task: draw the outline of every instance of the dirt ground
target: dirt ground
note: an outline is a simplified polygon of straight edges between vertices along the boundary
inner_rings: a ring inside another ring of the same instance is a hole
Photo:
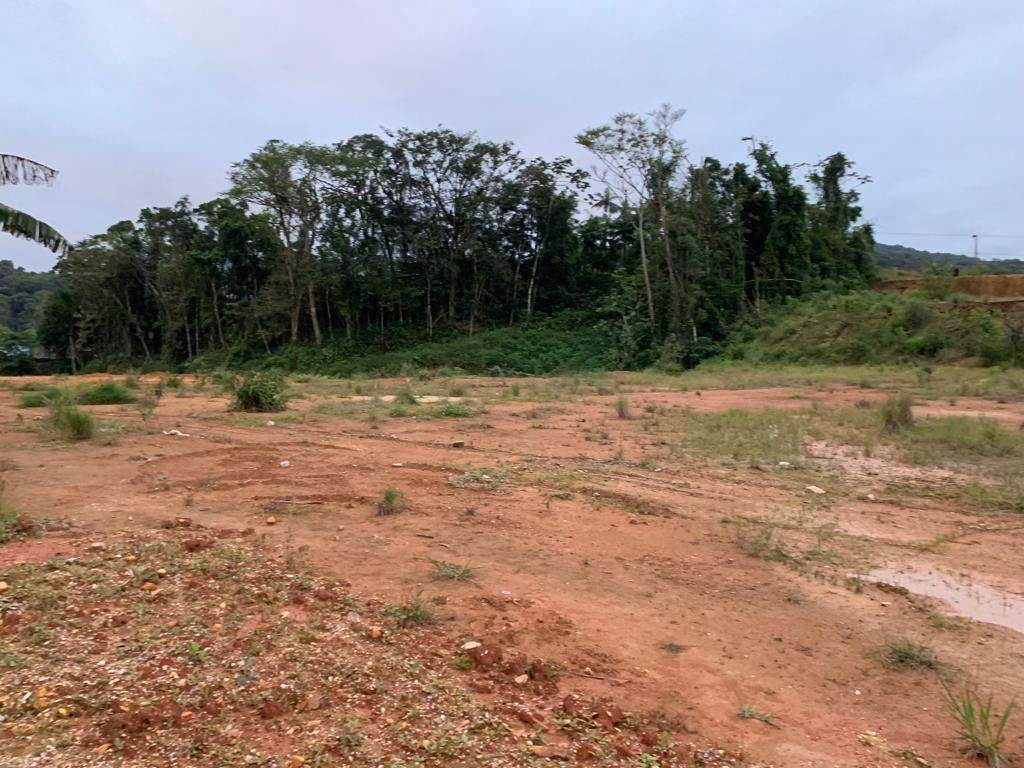
[[[931,647],[948,673],[970,677],[999,701],[1024,697],[1024,557],[1020,544],[1024,518],[1010,513],[969,510],[941,490],[961,482],[955,469],[905,465],[824,444],[801,466],[708,459],[672,450],[673,436],[658,414],[749,409],[878,404],[888,393],[851,387],[672,391],[626,382],[617,391],[553,389],[544,396],[539,380],[465,379],[413,384],[417,392],[473,404],[476,414],[467,418],[387,417],[389,398],[369,402],[371,388],[393,393],[406,382],[343,384],[319,379],[295,384],[287,412],[257,415],[228,412],[229,397],[211,384],[196,391],[186,376],[182,390],[166,391],[148,421],[134,405],[89,407],[100,420],[121,425],[113,439],[66,444],[41,429],[43,410],[17,408],[19,378],[0,394],[0,448],[6,501],[32,516],[65,520],[71,527],[0,546],[0,566],[80,553],[105,537],[148,537],[166,521],[183,516],[208,529],[253,530],[266,547],[294,558],[315,573],[344,581],[361,600],[397,603],[417,593],[440,607],[445,635],[493,644],[557,664],[561,692],[531,702],[540,719],[552,723],[567,691],[614,701],[628,712],[660,713],[693,743],[716,745],[753,763],[792,766],[975,765],[959,754],[939,675],[928,669],[893,669],[882,658],[886,642],[912,640]],[[1024,404],[963,398],[918,404],[914,415],[983,415],[1016,430],[1024,420]],[[750,536],[776,536],[801,552],[800,558],[759,556]],[[470,565],[475,576],[465,583],[432,579],[431,560]],[[1024,758],[1024,718],[1011,718],[1005,753]],[[377,502],[388,487],[401,492],[405,507],[396,515],[377,516]],[[898,583],[902,574],[934,599],[875,582]],[[954,605],[986,620],[953,620]],[[628,401],[627,419],[615,413],[620,396]],[[740,718],[742,708],[772,717]]]

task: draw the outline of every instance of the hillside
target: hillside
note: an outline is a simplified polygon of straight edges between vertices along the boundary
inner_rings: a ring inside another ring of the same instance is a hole
[[[48,293],[55,287],[56,277],[53,272],[30,272],[21,267],[16,267],[10,260],[0,260],[0,325],[14,331],[26,331],[35,324],[37,312],[42,305]]]
[[[904,246],[875,243],[875,260],[879,267],[920,271],[933,264],[947,265],[964,270],[976,270],[991,274],[1024,274],[1024,259],[1014,259],[988,260],[958,254],[924,251]]]

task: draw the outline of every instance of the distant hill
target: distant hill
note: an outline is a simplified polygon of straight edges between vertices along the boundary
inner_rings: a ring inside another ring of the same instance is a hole
[[[962,271],[970,270],[990,274],[1024,274],[1024,260],[1016,259],[989,260],[956,254],[924,251],[900,245],[891,245],[876,243],[875,248],[876,263],[881,267],[920,271],[932,264],[940,264],[957,267]]]
[[[37,313],[48,293],[55,288],[57,279],[53,272],[32,272],[16,266],[9,260],[0,260],[0,327],[5,327],[13,331],[25,331],[34,325]]]

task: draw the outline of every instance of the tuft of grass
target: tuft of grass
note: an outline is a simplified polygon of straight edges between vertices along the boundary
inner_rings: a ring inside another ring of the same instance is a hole
[[[240,380],[233,382],[234,400],[232,408],[236,410],[255,412],[274,412],[284,410],[287,402],[286,383],[283,376],[275,372],[265,372],[261,371],[243,375]]]
[[[383,615],[396,621],[402,627],[413,625],[425,625],[433,622],[433,615],[427,607],[422,597],[422,591],[419,591],[406,602],[401,604],[389,604],[384,606],[382,610]]]
[[[926,646],[909,640],[888,641],[884,648],[884,663],[889,667],[895,669],[937,669],[939,665],[938,659],[932,650]]]
[[[961,750],[964,754],[984,758],[991,768],[1002,768],[1006,763],[1005,755],[1001,752],[1001,747],[1005,740],[1005,728],[1016,702],[1012,698],[1000,713],[995,712],[991,693],[985,700],[971,685],[965,685],[957,692],[952,691],[943,683],[948,710],[957,723],[959,730],[958,735],[963,743]]]
[[[77,393],[77,400],[80,404],[91,405],[127,404],[135,401],[135,396],[122,384],[111,381],[104,381],[81,390]]]
[[[883,404],[880,411],[884,430],[891,433],[898,433],[906,430],[913,426],[914,420],[912,409],[913,398],[905,392],[890,396]]]
[[[470,406],[460,403],[444,402],[432,410],[427,415],[428,418],[442,419],[443,418],[469,418],[475,416],[476,412]]]
[[[60,436],[67,440],[78,441],[91,439],[96,431],[96,422],[92,415],[77,408],[67,395],[62,395],[49,401],[48,406],[50,410],[49,425],[55,429]]]
[[[183,383],[180,377],[176,374],[170,373],[163,380],[164,387],[168,389],[180,389]]]
[[[55,395],[55,390],[48,390],[44,391],[36,391],[23,393],[19,398],[18,403],[18,407],[23,408],[40,408],[47,407],[49,400]]]
[[[381,498],[377,504],[377,516],[389,516],[397,514],[407,508],[407,502],[403,494],[394,488],[387,488],[383,493]]]
[[[686,650],[687,646],[673,642],[666,642],[661,645],[662,649],[671,654],[676,655],[683,653]]]
[[[405,386],[397,391],[394,396],[393,402],[401,405],[414,406],[418,405],[418,401],[410,386]]]
[[[616,412],[619,419],[629,419],[629,405],[627,400],[623,395],[619,395],[616,402]]]
[[[432,573],[432,577],[437,580],[468,581],[474,577],[474,573],[472,569],[469,565],[460,565],[444,561],[431,559]]]
[[[140,383],[138,375],[133,373],[130,373],[125,376],[122,383],[125,388],[133,390],[136,390],[140,388]]]

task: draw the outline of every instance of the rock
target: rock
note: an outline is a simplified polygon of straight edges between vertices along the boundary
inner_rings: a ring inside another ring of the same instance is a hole
[[[285,707],[280,703],[273,699],[264,699],[259,708],[260,715],[263,719],[267,720],[282,716],[286,713]]]
[[[531,746],[531,751],[534,756],[546,758],[552,760],[566,761],[570,759],[570,754],[567,748],[558,745],[543,744]]]
[[[123,556],[122,560],[127,563],[133,563],[137,561],[138,557],[134,555],[129,555]]]
[[[277,521],[276,517],[274,516],[268,516],[265,521],[266,525],[271,526],[276,525]]]
[[[524,685],[529,682],[530,678],[528,674],[522,674],[514,677],[514,682],[518,685]]]
[[[383,629],[379,626],[371,626],[370,629],[370,636],[374,639],[380,639],[383,633]]]
[[[640,741],[644,746],[651,747],[657,747],[661,741],[659,733],[652,729],[646,729],[639,736]]]
[[[778,462],[778,466],[785,468],[790,467],[791,463],[788,461],[783,460]]]
[[[475,669],[488,669],[500,663],[503,657],[503,653],[500,647],[483,643],[467,652]]]
[[[10,587],[6,581],[0,581],[0,593],[1,593],[5,591]]]
[[[815,485],[806,485],[806,490],[814,494],[819,495],[827,493],[825,490]]]
[[[273,420],[269,420],[265,422],[265,426],[266,426],[270,427],[275,426],[275,422]]]
[[[469,651],[481,647],[482,643],[475,641],[471,640],[464,643],[461,647],[462,651]]]
[[[219,633],[221,632],[223,628],[221,623],[216,623],[211,626],[211,631],[215,633]]]
[[[100,551],[105,550],[107,545],[102,542],[90,542],[87,548],[92,551]]]
[[[569,694],[563,699],[562,708],[565,713],[571,717],[581,718],[582,717],[590,717],[593,713],[592,709],[582,697],[576,694]]]
[[[461,440],[456,440],[451,443],[451,447],[456,448],[461,448],[465,446],[465,441]]]
[[[403,464],[398,462],[396,462],[392,464],[392,467],[397,468],[402,468],[403,466]]]
[[[282,468],[289,468],[291,463],[287,460],[282,460],[284,461],[279,462],[279,466]]]
[[[154,582],[147,581],[142,584],[141,589],[144,591],[151,593],[157,591],[158,587]]]
[[[164,430],[162,433],[167,436],[186,437],[184,438],[190,437],[190,434],[184,433],[177,429],[171,429],[169,430]]]
[[[617,726],[625,720],[625,714],[621,708],[610,699],[604,698],[595,702],[596,716],[597,721],[607,728]]]

